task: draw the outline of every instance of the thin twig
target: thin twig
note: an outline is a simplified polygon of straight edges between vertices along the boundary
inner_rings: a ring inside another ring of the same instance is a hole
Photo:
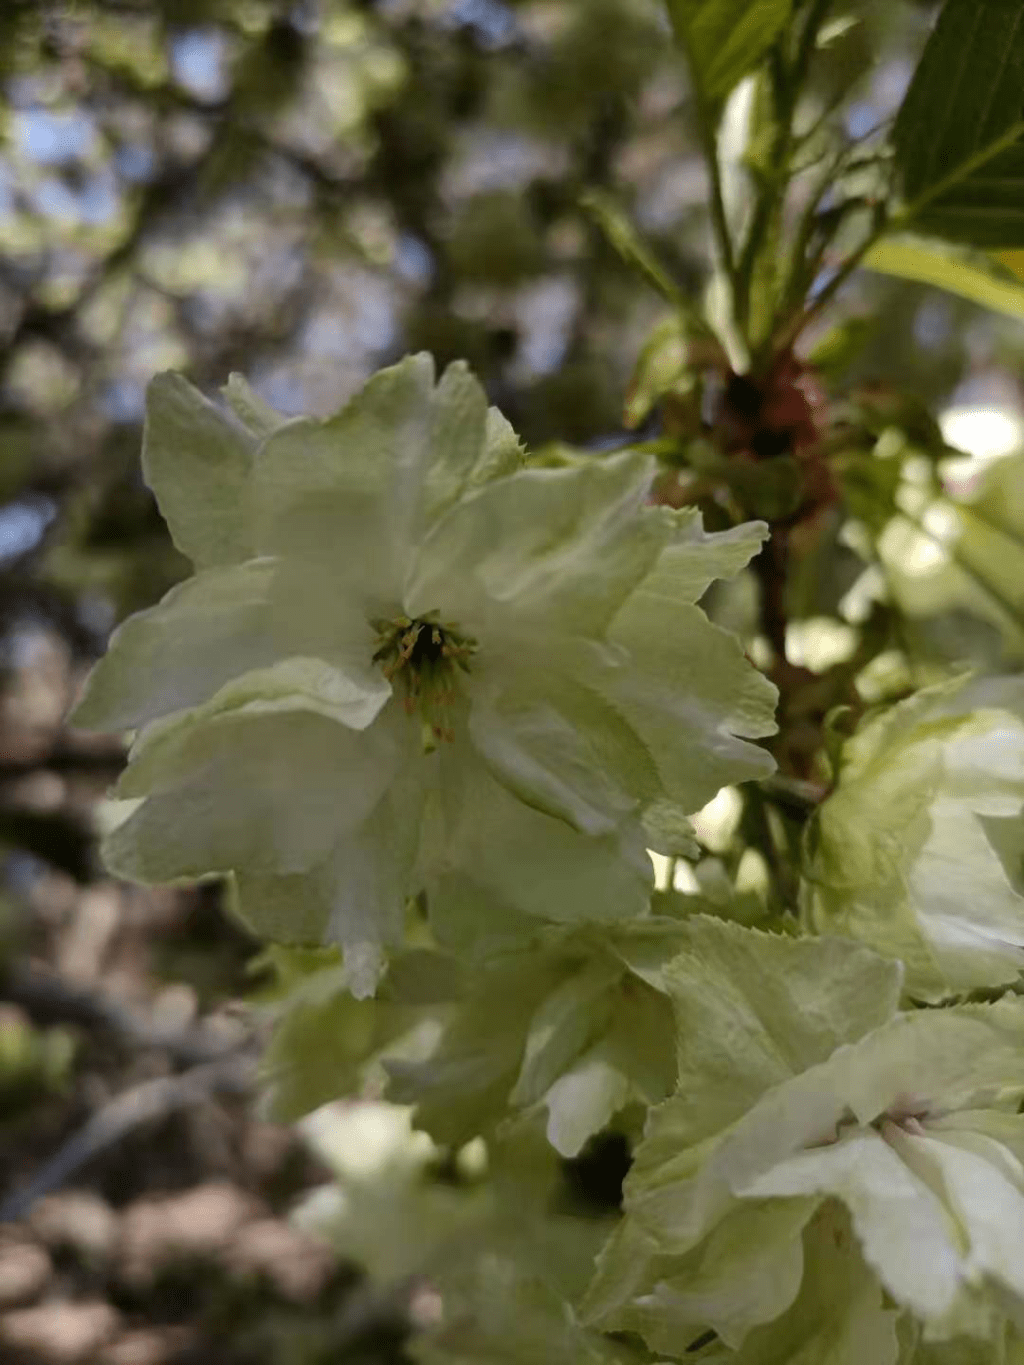
[[[256,1060],[247,1046],[221,1058],[195,1067],[180,1075],[146,1080],[117,1097],[97,1112],[59,1150],[26,1185],[0,1203],[0,1224],[20,1220],[39,1198],[61,1187],[78,1171],[96,1156],[119,1142],[133,1130],[143,1124],[164,1118],[173,1112],[202,1100],[215,1093],[243,1095],[250,1091],[255,1077]]]
[[[48,971],[15,963],[0,976],[0,998],[20,1006],[39,1024],[76,1024],[105,1030],[132,1048],[166,1051],[180,1066],[193,1067],[219,1060],[238,1049],[238,1039],[227,1040],[201,1025],[169,1029],[156,1026],[106,995],[80,983],[70,981]]]

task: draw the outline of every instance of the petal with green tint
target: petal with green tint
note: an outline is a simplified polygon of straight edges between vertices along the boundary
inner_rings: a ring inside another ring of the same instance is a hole
[[[883,1137],[873,1130],[855,1130],[830,1145],[798,1153],[742,1186],[738,1192],[748,1198],[827,1196],[839,1199],[849,1210],[863,1254],[895,1299],[923,1318],[940,1320],[953,1310],[963,1279],[958,1229],[938,1198],[909,1168]]]
[[[640,597],[647,600],[647,611],[660,611],[670,615],[680,604],[695,604],[716,579],[733,579],[761,550],[769,535],[769,527],[761,521],[747,522],[723,532],[705,533],[699,512],[677,512],[676,530],[669,543],[661,552],[652,569],[637,590]]]
[[[624,660],[616,665],[595,659],[587,679],[622,713],[655,762],[666,797],[685,815],[698,810],[724,786],[769,775],[776,765],[768,752],[744,741],[774,733],[777,692],[773,685],[748,662],[738,638],[712,624],[698,607],[683,605],[666,614],[663,601],[637,592],[625,603],[610,627],[609,640],[627,651]]]
[[[413,877],[417,852],[423,794],[416,771],[395,781],[363,822],[342,837],[325,863],[307,872],[284,876],[252,874],[243,869],[236,872],[238,914],[256,936],[280,943],[303,944],[337,943],[342,947],[349,988],[358,999],[372,994],[384,967],[384,949],[401,941],[408,898],[417,890]]]
[[[805,1272],[799,1295],[785,1313],[773,1322],[752,1331],[735,1354],[707,1357],[717,1365],[823,1365],[896,1365],[899,1359],[898,1314],[886,1302],[877,1281],[854,1248],[844,1219],[832,1210],[824,1210],[805,1235]]]
[[[632,1077],[623,1067],[610,1040],[604,1039],[595,1044],[554,1082],[543,1098],[548,1112],[546,1131],[549,1142],[564,1158],[577,1157],[589,1138],[605,1129],[614,1117],[632,1098],[634,1089]]]
[[[225,400],[256,441],[261,441],[289,419],[271,408],[251,387],[240,373],[232,373],[221,391]]]
[[[393,775],[400,748],[387,728],[357,732],[309,708],[308,698],[296,698],[296,708],[288,709],[286,697],[273,709],[224,711],[204,723],[174,722],[144,740],[138,760],[130,764],[121,782],[122,794],[148,796],[144,803],[105,841],[104,856],[113,871],[143,882],[157,883],[243,869],[254,874],[304,872],[322,861],[336,845],[342,832],[360,824],[380,800]]]
[[[610,835],[635,808],[635,801],[606,772],[599,754],[588,743],[589,736],[550,703],[540,688],[535,694],[510,688],[494,698],[483,697],[475,690],[469,717],[469,734],[476,749],[495,778],[527,805],[570,824],[587,836]]]
[[[457,934],[466,949],[473,939],[487,938],[489,920],[500,924],[502,913],[559,923],[624,920],[646,912],[654,875],[639,828],[630,824],[607,835],[591,837],[580,834],[566,822],[526,806],[491,776],[469,745],[459,739],[439,749],[443,833],[428,854],[428,897],[432,921]]]
[[[154,494],[177,547],[200,568],[236,563],[252,557],[253,547],[249,517],[249,476],[258,439],[240,419],[217,408],[179,374],[167,373],[156,376],[148,387],[142,459],[144,478]]]
[[[906,1164],[931,1188],[936,1190],[970,1245],[964,1260],[965,1279],[988,1276],[1013,1294],[1019,1304],[1024,1304],[1024,1263],[1019,1252],[1024,1240],[1024,1168],[1013,1154],[986,1134],[973,1132],[968,1126],[956,1129],[948,1126],[940,1133],[911,1133],[895,1130],[889,1139]]]
[[[391,1099],[416,1106],[416,1123],[440,1143],[457,1148],[479,1134],[491,1134],[509,1112],[509,1095],[521,1065],[526,1030],[530,1016],[560,984],[561,976],[557,963],[545,959],[526,961],[521,957],[485,968],[480,985],[461,1003],[431,1056],[421,1062],[389,1061],[388,1068],[392,1078],[388,1093]]]
[[[528,1106],[541,1100],[558,1078],[588,1047],[592,1039],[605,1031],[612,1006],[612,993],[622,976],[622,970],[613,961],[596,958],[570,975],[545,998],[530,1020],[519,1074],[509,1099],[515,1105]]]
[[[653,1127],[637,1160],[636,1178],[649,1168],[653,1171],[671,1153],[717,1133],[741,1117],[769,1088],[828,1058],[841,1043],[858,1039],[895,1015],[902,978],[900,966],[852,943],[834,939],[792,939],[701,916],[685,922],[687,945],[664,969],[663,976],[675,1006],[680,1064],[680,1092],[652,1117],[652,1124],[666,1125],[665,1138],[652,1150]]]
[[[804,1271],[802,1233],[821,1201],[812,1198],[741,1205],[715,1229],[707,1241],[685,1258],[671,1260],[658,1252],[657,1244],[628,1237],[621,1252],[600,1256],[597,1275],[588,1292],[586,1321],[598,1321],[607,1329],[637,1331],[653,1350],[676,1354],[711,1328],[731,1347],[738,1347],[751,1330],[789,1310],[800,1290]]]
[[[307,418],[293,420],[270,435],[261,447],[253,467],[254,534],[259,553],[297,557],[329,575],[340,591],[379,601],[399,601],[404,576],[402,567],[409,550],[406,528],[394,507],[404,481],[415,478],[428,450],[434,368],[429,356],[419,355],[374,375],[338,414],[323,421]]]
[[[278,655],[269,619],[268,605],[274,566],[269,560],[251,562],[203,571],[173,588],[157,606],[132,616],[113,633],[107,652],[91,672],[83,696],[71,718],[73,724],[93,729],[119,730],[139,726],[155,718],[205,702],[222,686],[240,674],[272,664]]]
[[[500,476],[520,461],[519,447],[500,420],[490,415],[482,388],[462,362],[449,366],[435,388],[433,362],[428,355],[416,355],[374,375],[338,414],[323,421],[301,419],[278,429],[268,437],[255,462],[256,541],[262,551],[313,561],[340,592],[353,592],[379,606],[402,603],[407,565],[416,545],[452,503],[481,481]]]
[[[485,395],[479,383],[463,362],[457,362],[446,369],[431,397],[429,455],[395,491],[400,501],[400,520],[410,538],[419,538],[462,494],[481,458],[486,438],[488,409]]]
[[[421,548],[405,602],[412,616],[435,610],[482,631],[497,610],[509,615],[508,631],[514,634],[516,621],[542,627],[549,632],[600,633],[625,597],[647,573],[675,525],[668,509],[644,507],[654,471],[649,458],[626,453],[564,469],[527,469],[488,484],[455,505],[437,524]]]

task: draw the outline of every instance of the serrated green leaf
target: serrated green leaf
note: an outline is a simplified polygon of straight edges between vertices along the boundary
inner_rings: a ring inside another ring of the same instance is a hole
[[[896,158],[914,225],[939,236],[985,247],[1014,247],[1024,244],[1024,140],[1024,109],[1019,92],[1024,81],[1024,14],[1018,0],[946,0],[898,115],[895,130]]]
[[[713,105],[722,102],[738,82],[759,63],[786,25],[792,9],[792,0],[668,0],[668,8],[677,40],[687,57],[693,79],[705,101]]]

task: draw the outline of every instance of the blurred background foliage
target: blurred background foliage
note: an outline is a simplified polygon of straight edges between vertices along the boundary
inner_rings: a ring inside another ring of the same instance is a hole
[[[717,395],[689,371],[679,319],[666,297],[700,302],[708,280],[707,186],[686,78],[656,0],[7,0],[0,8],[0,568],[0,959],[7,973],[0,1027],[0,1195],[31,1176],[45,1156],[124,1087],[185,1064],[151,1032],[119,1051],[94,1031],[126,1032],[89,993],[129,1003],[148,1019],[232,1033],[231,1002],[251,989],[251,943],[215,910],[216,892],[144,894],[109,884],[94,856],[102,794],[120,765],[120,741],[69,733],[61,721],[85,670],[123,615],[151,603],[186,572],[138,470],[146,382],[158,369],[179,368],[210,393],[239,369],[266,401],[285,413],[332,411],[377,368],[414,349],[468,361],[540,460],[645,441],[665,459],[665,498],[700,502],[711,525],[753,512],[784,524],[793,509],[785,444],[760,465],[714,466]],[[861,271],[801,344],[813,370],[814,440],[841,438],[827,457],[837,496],[790,531],[783,648],[766,636],[752,575],[708,603],[722,621],[743,632],[753,656],[787,680],[783,771],[803,779],[833,705],[892,695],[961,659],[1019,660],[1024,649],[1024,471],[1021,381],[1024,333],[1015,303],[997,312],[926,284]],[[240,1100],[211,1098],[212,1119],[164,1123],[86,1169],[106,1207],[228,1176],[275,1211],[310,1180],[305,1156],[243,1156],[254,1130]],[[810,105],[853,142],[887,126],[906,86],[935,6],[910,0],[844,0],[817,56]],[[262,1338],[238,1289],[202,1308],[199,1344],[115,1359],[202,1359],[216,1339],[219,1361],[262,1359],[281,1315]],[[728,834],[708,816],[701,894],[735,878],[753,813],[730,809]],[[99,1340],[110,1350],[141,1320],[177,1324],[174,1313],[141,1300],[109,1269],[121,1297]],[[31,1314],[43,1288],[6,1301],[0,1253],[0,1306]],[[296,1362],[320,1359],[331,1332],[291,1348]],[[345,1359],[377,1358],[349,1322]],[[211,1131],[236,1125],[211,1159]],[[752,147],[749,173],[768,174]],[[729,189],[742,211],[742,176]]]

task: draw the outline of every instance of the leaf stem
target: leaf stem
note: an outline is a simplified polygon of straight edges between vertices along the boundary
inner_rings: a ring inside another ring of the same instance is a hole
[[[885,236],[911,227],[915,218],[936,199],[1018,141],[1024,132],[1024,118],[1017,121],[990,145],[967,158],[896,213],[890,215],[883,204],[879,204],[874,226],[865,239],[846,260],[828,283],[782,333],[788,345],[792,345],[806,328],[832,300],[846,281],[860,265],[871,248]]]
[[[788,70],[780,47],[774,49],[770,67],[773,96],[775,128],[768,160],[768,175],[761,181],[761,189],[737,268],[737,321],[746,334],[749,329],[753,277],[761,250],[778,220],[789,182],[789,160],[794,144],[794,125],[798,100],[806,79],[818,33],[833,0],[814,0],[801,34],[792,64]]]
[[[701,151],[707,166],[710,181],[711,197],[709,208],[713,233],[719,258],[731,286],[735,291],[736,269],[734,249],[727,218],[714,122],[708,103],[701,93],[700,76],[688,38],[685,23],[676,27],[677,42],[682,49],[689,70],[696,114],[696,122]]]
[[[735,294],[736,280],[736,260],[726,212],[721,171],[715,134],[703,101],[697,100],[697,118],[702,149],[709,171],[711,190],[710,208],[712,227],[721,263]]]

